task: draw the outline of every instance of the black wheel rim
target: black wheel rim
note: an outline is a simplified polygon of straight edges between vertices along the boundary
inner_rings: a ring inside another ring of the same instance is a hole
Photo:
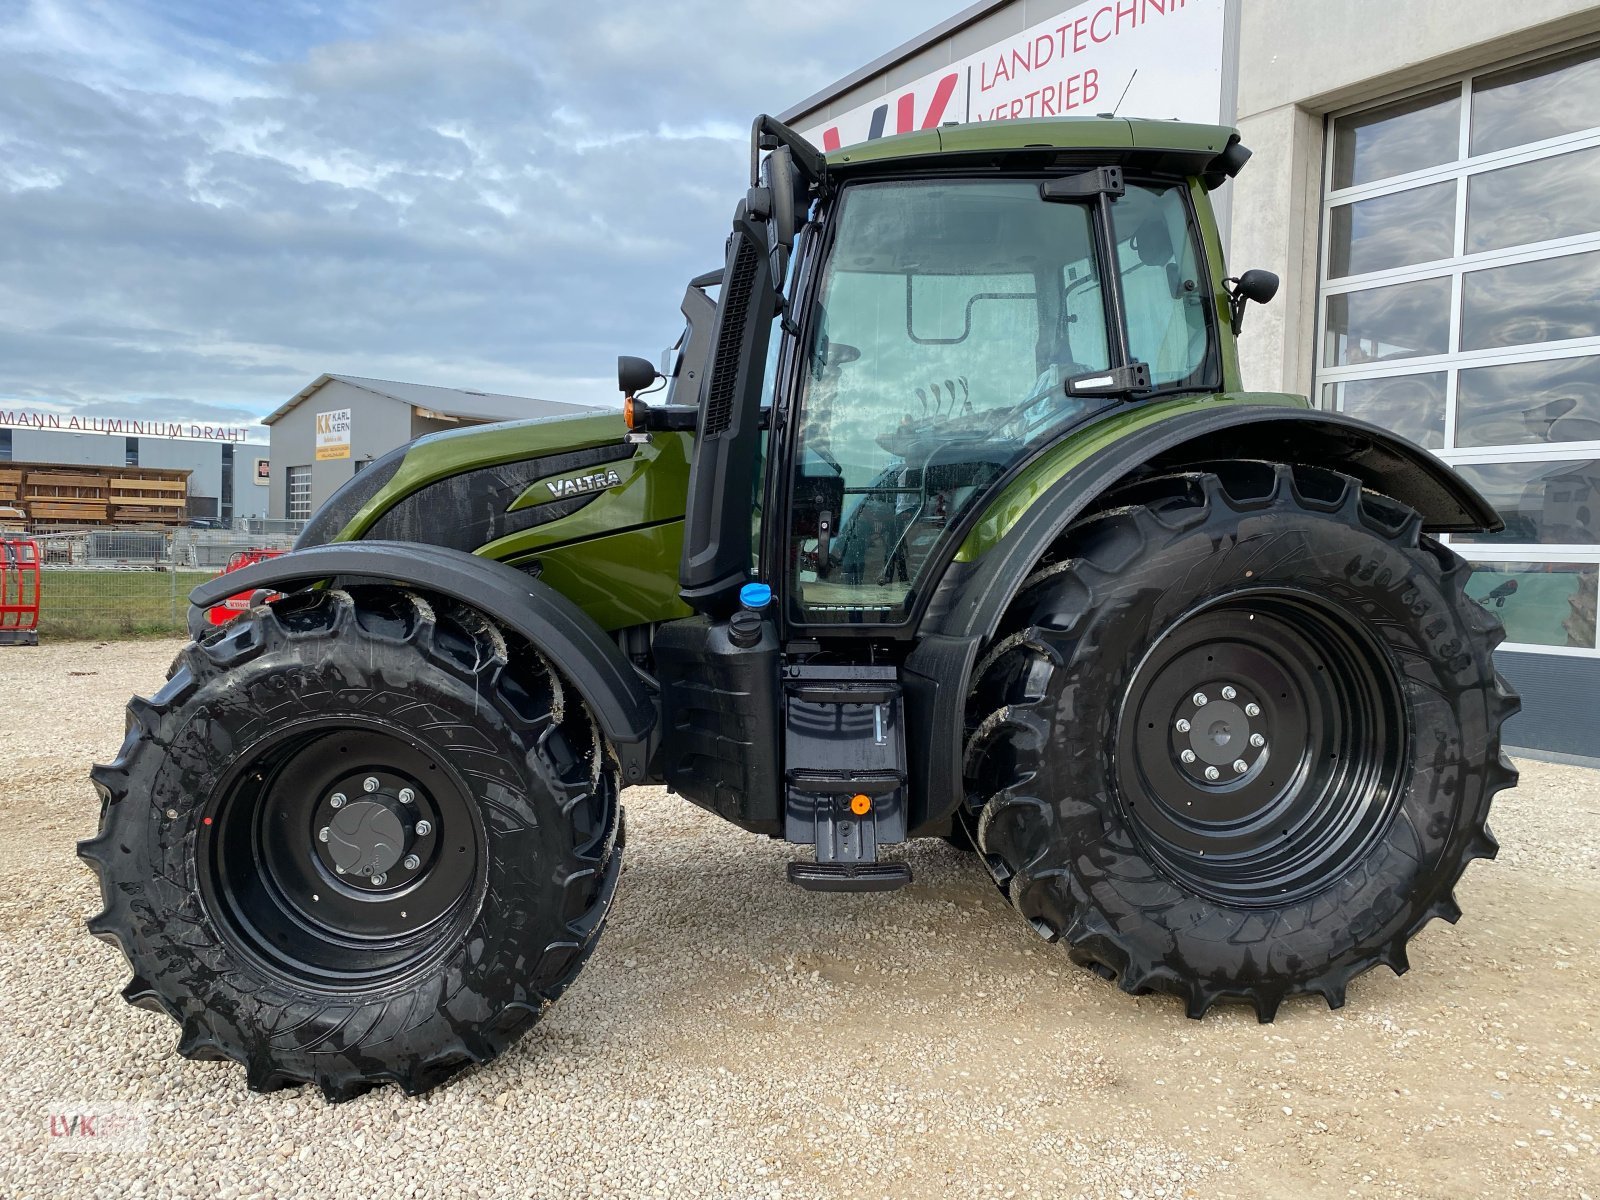
[[[200,896],[232,943],[269,971],[319,988],[370,987],[416,971],[458,943],[483,898],[485,853],[483,823],[469,791],[443,758],[390,726],[342,718],[301,724],[252,746],[231,771],[203,815],[196,857]]]
[[[1156,865],[1196,894],[1236,906],[1278,906],[1318,892],[1344,877],[1388,829],[1399,802],[1409,751],[1403,692],[1390,657],[1368,624],[1308,593],[1256,590],[1209,603],[1176,622],[1149,650],[1125,693],[1117,730],[1117,783],[1130,826]]]

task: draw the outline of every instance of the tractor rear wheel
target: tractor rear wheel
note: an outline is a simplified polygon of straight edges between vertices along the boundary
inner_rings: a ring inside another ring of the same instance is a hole
[[[1195,1018],[1224,998],[1246,1001],[1268,1022],[1286,996],[1316,992],[1338,1008],[1351,978],[1379,962],[1404,972],[1407,943],[1431,917],[1458,918],[1452,890],[1469,862],[1496,852],[1485,821],[1492,796],[1517,778],[1499,750],[1500,725],[1519,705],[1491,665],[1501,626],[1463,592],[1469,565],[1424,535],[1416,512],[1329,470],[1232,462],[1209,471],[1140,481],[1071,530],[1018,596],[996,641],[979,665],[969,715],[967,823],[1007,897],[1041,934],[1130,993],[1173,992]]]
[[[504,1051],[571,981],[597,941],[620,869],[622,842],[617,780],[583,706],[533,648],[509,644],[497,627],[472,610],[389,587],[300,593],[258,608],[186,651],[155,698],[130,702],[127,737],[116,760],[91,772],[103,802],[100,833],[78,849],[99,875],[105,911],[89,922],[92,933],[121,947],[134,972],[124,994],[134,1004],[166,1013],[183,1026],[178,1050],[189,1058],[237,1060],[254,1090],[315,1082],[331,1100],[344,1100],[386,1080],[418,1093]]]

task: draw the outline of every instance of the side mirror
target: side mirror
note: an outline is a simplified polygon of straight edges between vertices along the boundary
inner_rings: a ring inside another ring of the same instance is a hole
[[[1275,273],[1260,269],[1251,269],[1239,276],[1223,281],[1228,290],[1231,331],[1236,336],[1241,332],[1245,307],[1248,302],[1263,304],[1270,302],[1279,291],[1280,279]]]
[[[794,243],[798,229],[798,218],[806,197],[806,188],[795,169],[792,153],[789,147],[780,145],[769,153],[761,163],[759,185],[750,189],[746,205],[750,215],[766,223],[775,283],[780,285],[785,276],[788,253]]]
[[[618,387],[625,395],[630,397],[640,391],[651,387],[661,375],[649,360],[635,356],[622,355],[617,358],[617,371]]]

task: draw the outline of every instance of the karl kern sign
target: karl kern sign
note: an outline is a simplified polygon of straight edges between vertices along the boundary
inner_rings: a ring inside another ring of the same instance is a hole
[[[45,412],[0,409],[0,428],[14,428],[69,432],[235,443],[246,442],[249,431],[245,426],[219,426],[152,419],[104,418]]]
[[[315,420],[315,457],[317,461],[347,459],[351,457],[351,442],[352,410],[348,408],[317,413]]]
[[[1212,122],[1222,120],[1224,0],[1089,0],[867,103],[799,131],[827,151],[889,135],[957,123],[1116,112],[1120,116]]]

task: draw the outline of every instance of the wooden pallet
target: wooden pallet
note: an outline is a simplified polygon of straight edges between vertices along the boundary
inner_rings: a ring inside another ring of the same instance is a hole
[[[0,468],[0,502],[21,508],[34,526],[89,527],[119,524],[170,526],[181,524],[187,516],[189,470],[178,469],[19,463]]]

